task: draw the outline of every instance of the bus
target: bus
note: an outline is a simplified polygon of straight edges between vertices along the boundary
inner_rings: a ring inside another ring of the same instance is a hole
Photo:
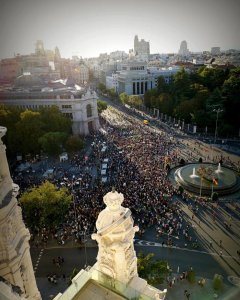
[[[145,119],[144,122],[143,120],[144,125],[148,125],[149,123],[149,121]]]

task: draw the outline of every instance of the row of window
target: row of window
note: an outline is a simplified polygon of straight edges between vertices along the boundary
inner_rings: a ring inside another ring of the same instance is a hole
[[[62,105],[62,109],[72,109],[72,105]]]
[[[136,66],[134,67],[130,67],[130,70],[144,70],[144,66]]]
[[[133,95],[144,94],[148,89],[148,83],[146,82],[133,82]],[[145,86],[145,90],[144,88]]]
[[[31,109],[36,110],[42,108],[43,106],[46,107],[50,107],[53,105],[36,105],[32,104],[30,105],[16,105],[21,109]],[[86,106],[87,118],[92,117],[93,113],[92,112],[92,108],[91,104],[89,104]],[[62,109],[71,108],[73,107],[70,105],[62,105]],[[73,118],[72,113],[64,113],[64,115],[65,115],[71,118],[71,119]]]

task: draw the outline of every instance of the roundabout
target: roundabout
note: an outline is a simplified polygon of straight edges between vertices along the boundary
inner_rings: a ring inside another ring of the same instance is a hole
[[[194,163],[178,167],[171,171],[175,182],[176,183],[181,186],[188,191],[201,196],[211,196],[215,191],[220,195],[226,195],[234,193],[240,190],[240,178],[236,172],[229,168],[223,166],[210,163]]]

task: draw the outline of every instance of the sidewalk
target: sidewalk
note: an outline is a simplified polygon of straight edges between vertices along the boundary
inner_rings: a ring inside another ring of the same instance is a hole
[[[240,300],[240,288],[230,284],[224,284],[223,291],[215,291],[212,286],[212,280],[206,279],[206,284],[202,287],[197,283],[201,278],[196,277],[196,283],[191,284],[185,279],[181,281],[176,282],[172,287],[168,287],[164,284],[160,285],[160,289],[167,288],[167,293],[166,300],[183,300],[187,299],[183,292],[186,290],[191,294],[189,300],[215,300],[213,299],[222,300]]]

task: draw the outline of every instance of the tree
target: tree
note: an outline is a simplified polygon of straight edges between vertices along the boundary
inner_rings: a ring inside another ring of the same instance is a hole
[[[113,99],[117,96],[117,93],[116,93],[114,88],[110,88],[112,89],[107,89],[107,93],[110,98]]]
[[[159,94],[163,93],[167,93],[169,90],[169,86],[165,81],[164,77],[163,76],[159,76],[157,82],[157,90]]]
[[[191,283],[195,283],[196,279],[196,275],[194,270],[189,270],[187,273],[187,277],[186,277],[189,282]]]
[[[215,274],[213,280],[213,286],[214,290],[218,291],[223,289],[223,279],[221,275],[217,274]]]
[[[73,152],[80,151],[82,148],[83,150],[84,144],[82,139],[75,135],[74,136],[70,136],[67,140],[65,144],[65,147],[68,152]]]
[[[142,104],[142,100],[139,96],[135,95],[131,95],[130,97],[129,95],[127,102],[125,102],[131,106],[131,107],[140,108],[140,107]]]
[[[102,83],[99,83],[98,87],[100,91],[104,94],[107,92],[106,86]]]
[[[156,103],[156,100],[159,94],[158,93],[157,89],[153,89],[146,91],[144,95],[144,105],[149,108],[152,107],[157,107],[153,104]]]
[[[12,106],[0,105],[0,114],[1,126],[3,126],[7,128],[7,133],[8,134],[3,137],[5,143],[7,147],[8,154],[15,155],[18,149],[19,149],[19,145],[16,136],[16,125],[20,120],[20,113],[23,111],[17,108],[18,107]]]
[[[173,111],[173,100],[169,93],[162,93],[158,98],[157,106],[160,110],[163,114],[164,113],[168,115],[172,115]]]
[[[174,83],[173,87],[174,91],[173,90],[174,94],[181,98],[181,96],[189,96],[189,94],[191,91],[190,85],[191,83],[189,75],[187,71],[183,68],[181,68],[181,70],[176,73],[174,77]]]
[[[97,103],[98,113],[101,114],[101,112],[107,109],[107,103],[106,102],[101,100],[97,100]]]
[[[191,121],[191,113],[193,113],[194,109],[194,102],[190,100],[184,100],[186,101],[182,101],[178,106],[176,106],[175,110],[175,114],[178,118],[183,119],[188,123]]]
[[[63,132],[47,132],[49,133],[45,133],[42,137],[39,138],[39,143],[41,146],[44,152],[50,155],[57,155],[61,153],[62,151],[62,147],[67,138],[67,134]]]
[[[146,255],[144,255],[142,251],[138,254],[138,258],[137,263],[139,276],[145,279],[146,279],[149,284],[155,285],[163,283],[165,279],[168,275],[169,273],[169,269],[168,264],[166,261],[162,261],[158,259],[157,260],[153,260],[154,254],[150,253]]]
[[[44,107],[39,110],[40,114],[40,119],[41,121],[44,125],[43,129],[45,133],[50,132],[64,132],[68,134],[71,132],[71,128],[72,122],[70,118],[68,118],[62,114],[57,106],[52,106],[50,107]]]
[[[43,122],[41,121],[40,114],[39,112],[35,112],[28,110],[26,110],[20,114],[20,121],[18,121],[16,125],[15,138],[17,145],[16,152],[19,152],[23,154],[32,153],[32,154],[39,153],[40,149],[40,146],[38,141],[44,132],[43,128],[44,126]]]
[[[129,95],[128,97],[127,93],[123,92],[125,93],[121,93],[119,96],[119,98],[122,104],[126,104],[128,101]]]
[[[29,191],[23,193],[19,200],[20,203],[23,208],[23,212],[27,223],[29,227],[33,229],[37,228],[41,228],[45,226],[52,228],[62,222],[67,212],[71,202],[72,198],[68,191],[65,187],[59,189],[48,181],[47,181],[38,187],[33,188]]]

